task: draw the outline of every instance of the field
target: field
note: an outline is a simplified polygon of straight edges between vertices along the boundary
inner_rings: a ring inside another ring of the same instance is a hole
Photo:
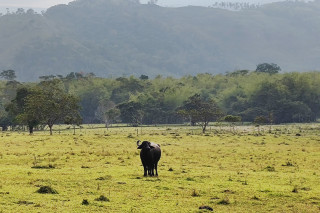
[[[47,132],[37,132],[31,136],[24,132],[0,132],[0,212],[200,212],[210,212],[206,210],[200,210],[199,206],[210,206],[216,212],[320,212],[320,124],[303,124],[305,125],[276,126],[261,128],[251,126],[231,128],[211,127],[206,134],[201,134],[199,128],[190,127],[168,126],[135,128],[125,127],[92,129],[88,127],[76,131],[74,136],[72,130],[55,131],[53,136],[49,136]],[[159,177],[143,177],[143,170],[136,144],[137,139],[153,141],[160,144],[162,149],[162,157],[159,163]]]

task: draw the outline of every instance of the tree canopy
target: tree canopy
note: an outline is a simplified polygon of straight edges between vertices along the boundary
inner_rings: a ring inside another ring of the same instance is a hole
[[[215,121],[223,115],[222,111],[212,99],[207,100],[199,95],[200,94],[196,94],[192,96],[191,96],[178,111],[179,114],[188,119],[190,119],[191,124],[198,123],[202,128],[203,133],[205,133],[207,127],[210,121]]]
[[[52,135],[52,128],[54,124],[61,123],[68,123],[77,124],[81,123],[81,119],[79,111],[80,108],[79,103],[79,99],[71,94],[67,94],[62,87],[62,82],[59,80],[51,80],[47,81],[43,81],[35,86],[31,87],[22,87],[17,90],[16,96],[7,106],[7,110],[13,119],[16,124],[27,125],[29,129],[31,135],[34,127],[40,124],[48,125],[50,131],[50,135]]]
[[[13,70],[5,70],[0,73],[0,77],[5,79],[9,81],[13,81],[16,77],[15,71]]]
[[[115,122],[121,122],[133,126],[144,124],[150,125],[163,124],[173,124],[182,123],[187,121],[204,127],[208,122],[215,121],[220,112],[231,117],[226,122],[233,122],[232,118],[240,118],[244,122],[253,122],[259,117],[265,118],[267,122],[271,124],[301,122],[316,122],[320,117],[320,72],[290,73],[280,73],[272,75],[262,72],[240,70],[223,75],[201,74],[179,78],[157,76],[156,78],[139,78],[134,76],[117,78],[100,78],[95,76],[83,74],[81,78],[70,78],[66,76],[56,76],[40,83],[22,83],[8,84],[9,81],[0,81],[0,124],[4,130],[9,126],[39,124],[51,126],[57,123],[72,123],[77,124],[77,118],[80,114],[83,119],[83,123],[103,123],[108,126]]]
[[[256,72],[259,72],[271,74],[276,74],[280,72],[281,70],[280,66],[276,65],[278,64],[270,63],[261,63],[263,64],[258,64],[256,70]]]

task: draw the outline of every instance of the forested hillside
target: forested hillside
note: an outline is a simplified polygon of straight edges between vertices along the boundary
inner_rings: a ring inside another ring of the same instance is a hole
[[[167,8],[151,5],[146,5],[130,0],[78,0],[66,5],[61,5],[50,8],[42,15],[36,14],[31,10],[26,11],[20,10],[0,16],[0,70],[12,69],[16,71],[20,80],[25,81],[34,80],[43,75],[58,74],[65,75],[71,72],[92,72],[101,77],[139,76],[143,74],[153,77],[159,75],[179,77],[187,74],[206,73],[215,74],[229,72],[239,69],[254,69],[257,64],[265,62],[279,64],[284,71],[305,71],[318,70],[320,66],[319,54],[320,46],[318,35],[320,34],[320,1],[306,3],[298,2],[287,2],[268,4],[258,8],[234,11],[212,8],[197,7]]]
[[[108,125],[114,123],[127,123],[131,125],[181,123],[191,121],[179,115],[179,111],[196,93],[204,100],[212,100],[222,112],[220,119],[227,115],[240,116],[242,121],[251,122],[257,122],[257,117],[263,123],[315,122],[320,116],[320,72],[315,72],[276,74],[264,73],[253,71],[241,70],[223,75],[199,74],[195,76],[186,76],[179,78],[157,76],[156,78],[150,79],[144,75],[139,77],[99,78],[91,74],[71,73],[65,76],[43,78],[39,85],[49,85],[50,81],[56,82],[56,88],[69,94],[79,98],[83,123],[104,123]],[[34,88],[38,83],[21,83],[11,80],[0,82],[0,97],[2,101],[0,107],[0,124],[9,123],[13,124],[16,122],[7,110],[12,100],[21,101],[21,95],[16,97],[16,91],[22,88]],[[39,98],[31,104],[41,102]]]

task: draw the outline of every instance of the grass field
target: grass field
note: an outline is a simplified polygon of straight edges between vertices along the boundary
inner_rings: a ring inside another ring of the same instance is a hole
[[[199,212],[204,212],[209,210],[199,210],[200,206],[210,206],[216,212],[320,212],[320,125],[306,125],[272,126],[271,133],[268,126],[259,130],[255,127],[237,127],[233,133],[230,128],[211,127],[206,135],[200,134],[200,128],[165,126],[158,127],[94,129],[86,128],[77,131],[75,136],[71,129],[49,136],[47,132],[37,132],[31,136],[24,132],[0,132],[0,212]],[[151,141],[161,144],[162,157],[159,163],[159,177],[143,177],[143,170],[136,144],[137,139]],[[48,186],[52,193],[41,193],[37,192],[42,186]]]

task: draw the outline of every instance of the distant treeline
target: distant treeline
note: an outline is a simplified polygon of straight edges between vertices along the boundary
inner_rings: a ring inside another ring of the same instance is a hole
[[[220,8],[232,10],[238,10],[251,9],[255,9],[261,6],[259,4],[255,4],[247,2],[225,2],[221,1],[223,2],[215,2],[215,3],[211,5],[211,7],[216,8]]]
[[[78,97],[80,101],[82,123],[105,123],[106,125],[117,122],[131,123],[136,125],[143,124],[159,124],[180,123],[188,121],[176,112],[193,96],[197,94],[204,100],[213,100],[225,115],[240,116],[242,121],[253,122],[258,118],[266,123],[315,122],[320,115],[320,72],[290,73],[270,73],[244,70],[240,70],[231,73],[215,75],[209,74],[199,74],[195,76],[185,76],[181,78],[166,77],[158,76],[151,80],[146,74],[139,77],[101,78],[97,77],[93,74],[71,73],[66,76],[41,76],[42,82],[56,80],[61,88],[68,94]],[[16,96],[17,89],[23,87],[33,87],[38,83],[20,83],[7,76],[7,81],[0,81],[0,118],[2,122],[6,116],[6,107]]]

